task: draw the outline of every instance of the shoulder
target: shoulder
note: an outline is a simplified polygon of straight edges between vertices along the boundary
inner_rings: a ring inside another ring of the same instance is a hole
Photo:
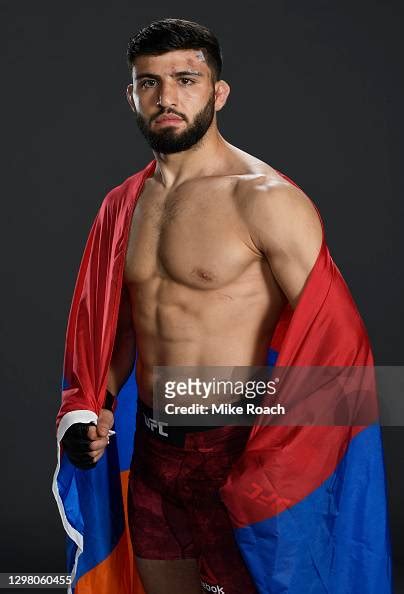
[[[296,185],[290,180],[275,170],[267,173],[246,176],[239,179],[236,189],[238,202],[244,221],[257,248],[262,251],[268,249],[268,243],[275,243],[279,244],[294,240],[301,240],[310,236],[323,237],[322,221],[318,210],[311,199]]]

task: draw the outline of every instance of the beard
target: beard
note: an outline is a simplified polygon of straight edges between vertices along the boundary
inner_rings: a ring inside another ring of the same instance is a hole
[[[213,91],[204,108],[196,114],[192,123],[182,132],[178,133],[175,126],[167,126],[162,130],[157,132],[152,130],[145,118],[136,112],[136,121],[141,132],[153,150],[159,153],[168,154],[181,152],[189,149],[200,141],[210,127],[215,113],[214,104],[214,93]],[[170,111],[160,113],[152,119],[155,119],[164,113],[168,115]],[[181,117],[185,117],[181,114],[175,114]],[[171,113],[175,113],[171,110]]]

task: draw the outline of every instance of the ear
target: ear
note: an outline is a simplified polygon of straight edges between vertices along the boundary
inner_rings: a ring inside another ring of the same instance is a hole
[[[216,111],[221,110],[226,103],[228,96],[230,92],[230,86],[225,80],[220,80],[215,83],[215,107]]]
[[[133,98],[133,84],[131,83],[127,86],[126,93],[127,100],[132,110],[132,111],[136,112],[136,109]]]

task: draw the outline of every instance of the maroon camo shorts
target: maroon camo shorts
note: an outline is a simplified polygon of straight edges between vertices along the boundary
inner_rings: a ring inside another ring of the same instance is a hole
[[[135,555],[141,558],[157,560],[196,559],[198,563],[202,588],[206,591],[221,594],[258,594],[234,537],[232,527],[227,511],[218,491],[223,484],[232,466],[245,447],[251,427],[239,426],[210,427],[200,431],[193,427],[166,427],[162,434],[168,431],[169,436],[165,437],[159,433],[157,424],[153,420],[153,410],[138,400],[134,454],[132,459],[129,477],[128,512],[132,544]]]

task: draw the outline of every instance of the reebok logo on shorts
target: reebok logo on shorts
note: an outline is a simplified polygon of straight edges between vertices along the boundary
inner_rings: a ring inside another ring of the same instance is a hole
[[[209,592],[211,592],[217,594],[225,594],[225,591],[223,587],[217,584],[215,585],[210,585],[204,581],[201,581],[201,584],[204,589]]]

